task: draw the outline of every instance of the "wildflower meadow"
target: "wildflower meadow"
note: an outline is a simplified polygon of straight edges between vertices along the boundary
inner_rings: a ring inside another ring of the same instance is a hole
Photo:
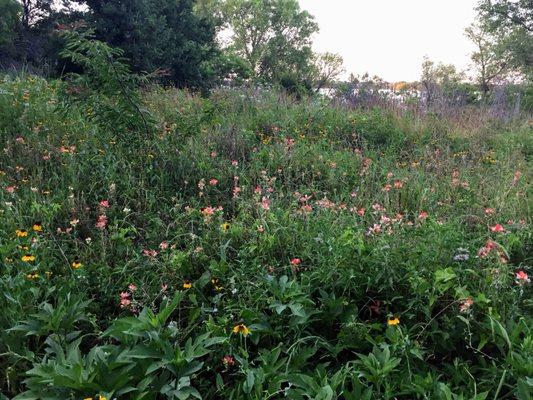
[[[0,374],[0,399],[136,399],[141,400],[164,399],[434,399],[438,400],[531,399],[533,383],[532,289],[531,180],[532,128],[528,119],[469,118],[469,109],[454,119],[432,113],[422,115],[379,108],[353,108],[319,97],[298,100],[274,90],[218,88],[205,97],[185,90],[161,87],[132,74],[118,61],[107,64],[98,58],[104,48],[81,37],[67,48],[73,61],[84,66],[87,73],[58,81],[25,74],[3,76],[0,82]]]

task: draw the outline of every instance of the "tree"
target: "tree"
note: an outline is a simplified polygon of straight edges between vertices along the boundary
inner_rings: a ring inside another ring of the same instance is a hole
[[[14,0],[0,0],[0,46],[11,44],[14,40],[16,27],[19,21],[20,15],[22,10],[19,4]]]
[[[433,106],[437,99],[442,100],[452,101],[456,100],[459,93],[461,80],[463,79],[463,74],[459,73],[454,65],[441,63],[436,64],[427,57],[424,57],[424,60],[422,64],[422,72],[420,81],[425,93],[425,102],[427,107],[429,108]]]
[[[466,36],[476,45],[476,50],[472,53],[471,58],[475,65],[477,72],[477,80],[482,92],[483,101],[485,102],[491,87],[492,82],[498,78],[502,77],[508,72],[509,68],[508,58],[505,53],[505,48],[502,47],[493,36],[483,30],[477,25],[473,25],[466,29]]]
[[[211,22],[194,12],[194,0],[177,0],[173,1],[161,0],[84,0],[91,13],[90,22],[96,29],[97,38],[123,50],[125,57],[130,59],[134,71],[153,71],[159,69],[168,71],[167,80],[178,86],[204,89],[208,87],[214,77],[216,59],[219,55],[215,41],[215,29]]]
[[[47,17],[52,12],[54,4],[54,0],[19,0],[22,6],[23,13],[22,14],[22,20],[21,20],[23,27],[27,30],[34,24],[41,19]]]
[[[318,31],[318,26],[308,12],[301,10],[296,0],[225,0],[220,7],[226,22],[226,27],[231,33],[231,43],[230,48],[247,62],[254,77],[273,82],[296,79],[302,81],[310,76],[312,64],[311,35]]]
[[[326,53],[315,55],[314,65],[316,69],[314,86],[317,93],[326,85],[330,84],[344,72],[343,59],[340,55],[326,52]]]
[[[500,46],[508,51],[508,58],[509,66],[531,78],[533,74],[533,1],[529,0],[479,0],[478,9],[481,24],[483,31],[491,34],[497,39]]]

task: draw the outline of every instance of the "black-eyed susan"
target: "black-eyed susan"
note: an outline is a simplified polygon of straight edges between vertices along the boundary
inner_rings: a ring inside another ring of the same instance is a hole
[[[213,277],[211,280],[211,282],[213,285],[215,290],[218,291],[222,291],[224,289],[223,285],[220,284],[220,280],[217,278]]]
[[[38,272],[34,271],[26,275],[26,278],[29,280],[38,280],[40,276]]]
[[[32,230],[35,232],[42,232],[43,228],[41,223],[39,222],[35,222],[32,226]]]
[[[27,237],[28,235],[28,231],[23,229],[17,229],[15,232],[17,237]]]
[[[397,317],[392,317],[387,320],[387,325],[390,326],[395,326],[399,324],[400,324],[400,319]]]
[[[34,255],[28,254],[26,254],[22,256],[21,259],[23,262],[31,262],[35,261],[36,257]]]
[[[226,222],[227,223],[224,223],[220,225],[220,229],[225,232],[229,230],[230,226],[230,224]]]
[[[245,325],[241,323],[242,324],[235,325],[233,329],[233,333],[238,334],[245,336],[249,335],[251,333],[248,327]]]
[[[190,289],[192,287],[192,283],[188,280],[185,280],[182,285],[184,289]]]
[[[81,268],[82,267],[82,263],[78,260],[74,260],[71,264],[72,268],[76,270]]]

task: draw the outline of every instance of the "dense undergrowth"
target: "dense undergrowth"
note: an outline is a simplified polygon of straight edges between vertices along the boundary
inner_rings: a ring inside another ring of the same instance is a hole
[[[397,116],[382,110],[347,110],[316,99],[297,103],[274,93],[220,90],[205,99],[180,90],[153,87],[144,91],[140,110],[125,105],[117,118],[113,94],[87,94],[83,102],[71,101],[68,96],[81,94],[65,83],[32,77],[5,78],[0,84],[0,134],[3,150],[0,156],[0,389],[4,398],[33,399],[281,399],[530,399],[533,382],[533,338],[531,332],[531,235],[529,173],[532,145],[531,127],[523,122],[507,124],[496,121],[465,127],[437,117]],[[128,113],[146,113],[140,129],[128,125]]]

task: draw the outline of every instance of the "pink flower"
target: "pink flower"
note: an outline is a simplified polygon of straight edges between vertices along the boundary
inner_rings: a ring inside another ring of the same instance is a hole
[[[120,298],[123,299],[128,299],[130,297],[130,293],[126,292],[121,292],[120,294]]]
[[[313,209],[312,207],[313,206],[305,204],[307,205],[303,205],[300,209],[302,213],[310,213],[314,210]]]
[[[212,157],[210,158],[214,158],[217,157],[217,153],[216,151],[212,151],[210,155]]]
[[[515,185],[516,185],[516,184],[520,179],[522,174],[521,171],[517,170],[516,170],[514,175],[512,184]]]
[[[301,262],[302,261],[298,258],[294,258],[290,260],[291,265],[298,266]]]
[[[396,180],[394,183],[394,188],[398,189],[403,187],[403,181],[400,180]]]
[[[202,209],[201,208],[201,212],[204,217],[208,217],[213,215],[216,210],[212,207],[209,206]]]
[[[238,161],[234,160],[232,160],[231,163],[232,166],[237,167],[238,165]]]
[[[495,226],[489,228],[493,232],[505,232],[505,228],[500,224],[496,224]]]
[[[497,249],[498,247],[497,243],[489,239],[484,246],[480,248],[478,252],[478,256],[481,258],[484,258],[488,256],[493,249]]]
[[[143,253],[145,256],[154,258],[157,257],[158,253],[156,250],[143,249]]]
[[[128,288],[131,292],[135,292],[137,290],[137,286],[135,284],[131,283],[128,287]]]
[[[263,196],[261,204],[261,208],[268,211],[269,209],[270,211],[270,200],[268,198],[264,197]]]
[[[209,184],[212,186],[214,186],[218,184],[218,180],[214,178],[212,178],[211,180],[210,178]]]
[[[222,362],[225,365],[223,366],[229,367],[233,366],[235,363],[235,361],[232,356],[228,355],[227,355],[223,357]]]
[[[254,189],[254,194],[261,194],[262,190],[260,186],[256,186]]]
[[[465,299],[461,302],[461,304],[458,310],[462,313],[464,313],[468,312],[471,307],[474,303],[473,299],[469,297]]]
[[[159,247],[161,250],[165,250],[168,249],[169,245],[168,246],[168,242],[164,241],[160,243]]]
[[[131,300],[129,299],[121,299],[120,302],[120,307],[122,308],[126,308],[130,306],[131,304]]]
[[[105,214],[103,214],[99,216],[96,225],[95,223],[96,228],[101,230],[105,229],[108,222],[107,217]]]
[[[424,220],[428,217],[428,213],[424,211],[423,211],[419,213],[418,219],[420,220]]]
[[[11,194],[14,193],[17,188],[17,186],[8,186],[5,188],[6,192],[7,192]]]
[[[357,210],[357,214],[360,216],[364,216],[365,214],[365,208],[360,208]]]
[[[257,230],[259,233],[263,233],[264,232],[264,228],[263,225],[259,225],[257,228]]]
[[[516,278],[518,283],[521,284],[530,283],[530,278],[529,278],[527,273],[522,270],[521,270],[516,273]]]
[[[493,208],[485,208],[484,211],[487,216],[494,214],[496,210]]]
[[[17,143],[22,144],[26,143],[25,142],[25,139],[22,137],[18,137],[15,139]]]
[[[100,206],[104,208],[108,208],[110,207],[109,202],[108,200],[101,200],[99,203]]]
[[[391,185],[387,183],[382,189],[383,192],[387,192],[390,191],[392,186]]]

